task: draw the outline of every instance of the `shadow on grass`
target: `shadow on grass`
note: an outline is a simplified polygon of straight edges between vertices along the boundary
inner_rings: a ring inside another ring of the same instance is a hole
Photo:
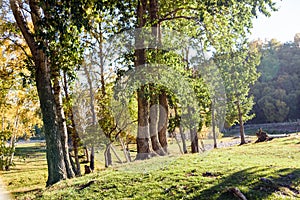
[[[45,153],[46,151],[45,147],[35,146],[30,146],[26,147],[16,147],[15,155],[18,156],[29,156],[42,153]]]
[[[247,198],[252,200],[255,199],[259,200],[268,198],[271,195],[276,192],[282,195],[292,197],[299,197],[300,192],[298,188],[295,187],[299,185],[300,179],[300,169],[291,169],[289,168],[275,171],[270,177],[270,171],[267,173],[268,169],[257,169],[253,167],[243,170],[239,171],[228,176],[220,180],[219,184],[202,191],[195,197],[192,199],[206,199],[229,200],[236,199],[232,193],[228,192],[228,188],[235,187],[239,188],[241,191]]]
[[[39,188],[34,188],[32,189],[24,190],[16,192],[12,192],[12,195],[15,197],[22,196],[26,196],[27,193],[27,196],[31,194],[35,197],[41,196],[41,195],[43,191],[43,189]],[[26,197],[25,199],[27,199]],[[29,197],[28,199],[30,199]]]

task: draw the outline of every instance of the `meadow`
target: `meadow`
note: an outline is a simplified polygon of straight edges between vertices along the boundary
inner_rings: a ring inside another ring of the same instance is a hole
[[[197,154],[191,154],[181,155],[175,154],[164,157],[157,157],[144,161],[136,161],[125,164],[116,164],[112,167],[106,168],[99,167],[96,172],[73,179],[63,181],[45,189],[45,184],[47,176],[47,168],[45,154],[45,147],[43,143],[25,144],[17,146],[15,166],[9,171],[0,172],[3,180],[14,199],[114,199],[217,199],[237,199],[231,191],[232,188],[237,188],[244,194],[247,199],[273,199],[300,199],[300,135],[293,133],[290,137],[275,139],[269,142],[257,143],[252,142],[241,146],[236,145],[207,151]],[[225,137],[224,142],[232,139]]]

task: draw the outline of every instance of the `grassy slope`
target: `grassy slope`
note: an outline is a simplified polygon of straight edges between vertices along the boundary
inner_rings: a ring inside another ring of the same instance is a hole
[[[141,162],[136,162],[102,171],[76,179],[64,181],[49,188],[41,190],[40,182],[45,180],[45,170],[39,169],[37,173],[31,174],[32,179],[36,181],[35,185],[27,186],[27,191],[29,187],[34,191],[20,194],[20,185],[13,183],[8,187],[9,190],[17,192],[18,198],[59,199],[182,199],[234,199],[233,195],[226,191],[230,187],[238,187],[245,195],[249,199],[281,199],[285,198],[292,199],[300,198],[299,192],[300,188],[300,138],[296,136],[288,138],[277,139],[267,143],[254,144],[218,149],[201,154],[193,155],[186,155],[178,157],[165,157],[155,158]],[[3,174],[4,178],[4,182],[9,183],[13,176],[9,172]],[[213,176],[202,176],[207,172],[211,172]],[[269,178],[262,182],[261,178]],[[35,177],[38,173],[42,178]],[[269,184],[267,180],[272,180]]]

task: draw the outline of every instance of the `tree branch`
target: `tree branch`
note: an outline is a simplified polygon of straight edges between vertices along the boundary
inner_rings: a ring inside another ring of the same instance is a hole
[[[13,14],[18,25],[33,55],[34,53],[35,55],[37,47],[36,46],[34,38],[28,26],[28,25],[21,12],[20,7],[17,1],[18,0],[10,0],[10,5],[13,12]]]
[[[197,18],[195,17],[181,16],[175,16],[173,17],[169,17],[160,19],[159,22],[160,23],[164,21],[172,20],[179,19],[193,20],[197,21]]]
[[[34,0],[29,0],[29,4],[31,11],[31,17],[35,28],[35,32],[37,32],[36,28],[37,28],[36,26],[37,22],[41,19],[41,15],[40,8],[37,4],[38,3]]]
[[[190,10],[199,11],[199,8],[187,7],[180,7],[182,8],[178,8],[172,11],[171,11],[162,17],[162,19],[166,18],[172,15],[177,13],[179,11],[186,10]]]

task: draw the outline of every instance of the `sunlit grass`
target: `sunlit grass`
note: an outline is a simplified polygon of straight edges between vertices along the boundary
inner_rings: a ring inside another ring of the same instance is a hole
[[[35,161],[37,172],[31,173],[32,167],[28,159],[28,165],[15,166],[25,173],[23,178],[19,175],[14,175],[13,171],[3,173],[5,183],[13,182],[7,189],[17,193],[21,199],[26,199],[26,196],[35,199],[234,199],[234,196],[226,190],[231,187],[238,187],[245,195],[249,199],[299,199],[300,183],[300,138],[295,135],[287,138],[278,139],[268,142],[256,144],[252,143],[241,146],[237,146],[212,150],[204,153],[191,155],[177,155],[162,157],[158,157],[144,161],[137,161],[130,163],[116,166],[88,175],[79,178],[63,181],[49,188],[44,189],[46,178],[46,164],[45,160]],[[265,179],[272,181],[269,183],[261,181]],[[36,176],[42,176],[39,181],[36,180]],[[33,189],[39,189],[28,193],[25,192]],[[25,178],[27,181],[22,184]]]
[[[47,175],[47,166],[45,154],[45,147],[43,143],[30,143],[28,144],[23,144],[17,145],[16,150],[14,162],[15,166],[11,167],[11,171],[5,171],[1,172],[1,177],[6,185],[8,190],[12,193],[13,196],[18,196],[25,193],[30,194],[31,192],[35,192],[43,190],[45,186]]]

